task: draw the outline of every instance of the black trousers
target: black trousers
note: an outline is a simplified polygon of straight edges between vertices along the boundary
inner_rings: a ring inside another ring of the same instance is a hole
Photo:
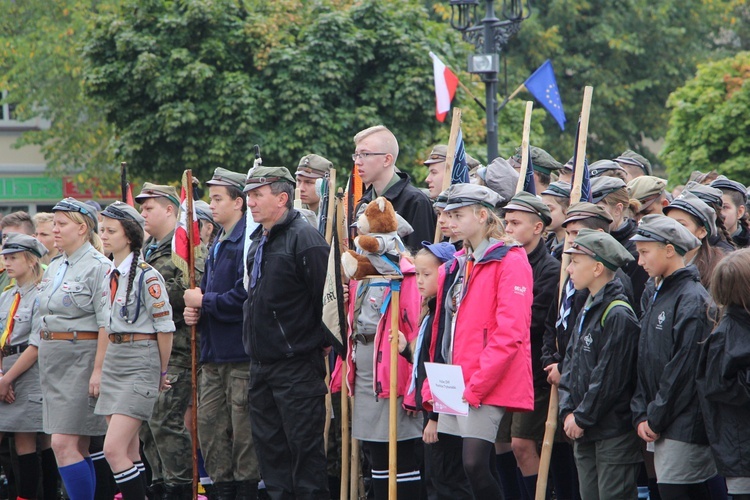
[[[312,353],[308,356],[298,356],[270,364],[251,363],[250,370],[249,402],[252,433],[266,490],[272,500],[293,499],[329,499],[325,453],[323,436],[325,420],[325,396],[328,392],[324,381],[325,373],[323,353]]]

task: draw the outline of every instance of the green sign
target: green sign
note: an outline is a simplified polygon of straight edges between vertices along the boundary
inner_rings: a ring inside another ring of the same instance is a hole
[[[0,202],[15,201],[38,201],[47,200],[56,202],[63,198],[63,183],[61,179],[57,179],[46,177],[5,177],[0,179]]]

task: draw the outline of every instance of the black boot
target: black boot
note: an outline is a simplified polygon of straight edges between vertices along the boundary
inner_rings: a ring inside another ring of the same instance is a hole
[[[217,482],[213,484],[214,488],[213,500],[235,500],[236,492],[236,482]]]
[[[192,483],[189,484],[170,485],[168,484],[164,486],[164,493],[161,500],[192,500]]]
[[[149,486],[146,490],[146,498],[149,500],[162,500],[164,494],[165,486],[163,482],[160,480]]]
[[[258,500],[258,482],[252,481],[240,481],[234,483],[236,487],[236,493],[235,500]]]

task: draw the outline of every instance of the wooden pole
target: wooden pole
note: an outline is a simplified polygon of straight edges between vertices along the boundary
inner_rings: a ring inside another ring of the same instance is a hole
[[[558,412],[559,398],[557,386],[553,385],[550,394],[550,398],[541,455],[536,490],[535,500],[545,500],[546,494],[551,454],[558,421]],[[576,161],[570,199],[571,205],[580,201],[583,176],[583,170],[586,153],[587,137],[593,87],[587,86],[584,91],[584,95],[580,121],[580,126],[576,148]],[[562,302],[565,284],[568,277],[567,269],[570,259],[568,254],[563,253],[560,276],[558,305]],[[570,242],[566,235],[564,249],[568,249]]]
[[[360,475],[361,471],[360,450],[360,442],[356,439],[352,439],[351,448],[351,463],[350,486],[350,500],[358,500],[359,498]],[[354,397],[350,398],[352,408],[354,403]]]
[[[349,488],[350,484],[349,480],[350,468],[350,437],[349,414],[347,378],[348,376],[348,365],[345,357],[341,367],[341,375],[342,379],[341,388],[341,425],[342,447],[341,484],[340,485],[340,500],[349,500]]]
[[[390,279],[391,297],[390,301],[391,319],[390,371],[389,408],[389,500],[397,500],[397,454],[398,432],[397,424],[398,420],[398,361],[399,353],[398,349],[399,315],[399,306],[401,278],[394,278]]]
[[[457,138],[461,125],[461,120],[462,112],[461,108],[454,108],[452,118],[451,129],[447,148],[443,181],[441,189],[441,192],[447,190],[451,183],[452,170],[454,161]],[[434,243],[439,243],[442,239],[442,235],[438,224],[436,224],[434,239]]]
[[[197,424],[198,420],[197,367],[197,325],[191,325],[190,329],[191,335],[191,379],[192,405],[191,409],[192,423],[190,431],[192,444],[192,465],[193,469],[192,480],[192,490],[194,499],[198,499],[198,484],[199,480],[198,463],[198,439]],[[196,237],[193,219],[193,179],[191,170],[187,170],[186,176],[187,186],[183,186],[186,196],[188,244],[189,249],[188,254],[188,265],[189,287],[196,288],[195,269],[195,250],[194,242]]]
[[[526,175],[528,170],[529,156],[529,147],[530,125],[533,107],[533,102],[527,100],[524,121],[521,146],[522,154],[521,165],[516,190],[516,194],[522,191],[524,187]]]

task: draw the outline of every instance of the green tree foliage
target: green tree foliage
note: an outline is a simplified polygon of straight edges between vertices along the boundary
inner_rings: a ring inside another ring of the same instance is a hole
[[[87,166],[90,176],[101,176],[114,161],[109,143],[113,128],[105,120],[103,114],[83,96],[82,62],[79,46],[94,14],[111,11],[114,7],[106,1],[88,2],[73,0],[33,0],[15,1],[3,0],[0,18],[0,89],[8,90],[8,102],[15,105],[17,120],[28,120],[40,116],[51,121],[51,127],[46,130],[25,132],[18,145],[32,144],[41,145],[51,173],[76,172]]]
[[[246,1],[241,5],[231,0],[165,2],[153,0],[131,3],[118,13],[99,17],[85,47],[87,90],[116,128],[120,153],[137,173],[170,180],[183,168],[191,168],[204,179],[217,165],[244,172],[252,163],[252,145],[260,143],[265,163],[295,167],[298,158],[312,151],[327,157],[342,168],[351,164],[352,138],[358,130],[381,123],[391,128],[399,139],[402,153],[399,165],[408,168],[429,147],[439,127],[434,118],[434,97],[429,49],[447,47],[448,26],[429,20],[425,9],[413,2],[367,0],[350,5],[346,2],[284,2]]]
[[[706,171],[715,170],[745,184],[750,184],[750,123],[747,118],[750,111],[750,52],[741,52],[733,57],[700,65],[694,78],[671,95],[668,102],[671,112],[663,157],[667,165],[670,181],[676,184],[685,183],[692,171],[697,170]]]
[[[507,52],[510,90],[522,82],[546,59],[552,60],[568,120],[565,132],[561,133],[551,116],[544,119],[544,137],[539,145],[564,162],[572,155],[577,118],[580,112],[584,86],[591,85],[594,89],[589,131],[588,151],[590,159],[610,158],[628,148],[644,152],[643,137],[660,138],[665,133],[667,119],[666,100],[670,92],[682,84],[693,73],[696,63],[714,47],[713,35],[725,7],[721,3],[701,0],[608,0],[602,1],[552,0],[544,3],[533,2],[534,12],[531,18],[525,21],[517,38],[511,41]]]

